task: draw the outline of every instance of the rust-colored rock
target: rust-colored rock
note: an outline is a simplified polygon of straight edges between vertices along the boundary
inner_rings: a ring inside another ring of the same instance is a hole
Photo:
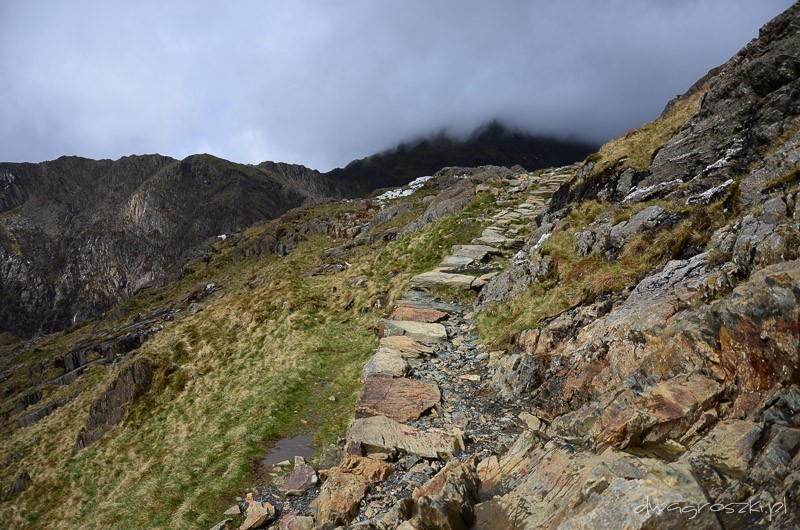
[[[335,470],[323,485],[317,501],[317,524],[332,523],[336,525],[341,525],[349,523],[357,511],[359,503],[366,493],[368,483],[363,477]]]
[[[371,458],[354,455],[348,455],[340,467],[341,472],[345,472],[363,477],[366,480],[371,483],[381,482],[390,476],[393,470],[392,466],[383,462]]]
[[[601,446],[612,444],[621,449],[630,445],[636,446],[645,443],[661,443],[669,439],[677,440],[681,438],[702,413],[710,407],[722,392],[722,387],[714,381],[696,374],[686,377],[680,377],[660,382],[648,389],[640,397],[629,391],[623,392],[601,413],[591,437]]]
[[[435,323],[440,322],[448,318],[448,314],[439,310],[428,308],[420,308],[405,306],[401,306],[396,308],[392,316],[392,320],[413,321],[427,323]]]
[[[312,530],[314,527],[314,521],[312,517],[301,516],[294,514],[286,514],[281,517],[278,522],[278,530]]]
[[[313,468],[307,464],[300,464],[294,468],[291,472],[277,480],[279,488],[289,495],[300,495],[317,484],[318,478]]]
[[[479,501],[478,492],[478,480],[471,462],[463,463],[456,460],[447,463],[444,468],[425,484],[415,489],[412,495],[412,500],[410,524],[416,528],[435,528],[445,530],[466,530],[473,527],[475,503]]]
[[[404,378],[371,377],[366,380],[365,387],[356,405],[356,418],[382,415],[401,422],[418,419],[423,413],[439,403],[441,396],[437,384]]]
[[[498,458],[493,455],[488,458],[480,462],[477,467],[477,474],[480,481],[480,486],[483,491],[491,491],[499,482],[501,474]]]
[[[741,478],[746,475],[754,452],[755,446],[762,434],[764,428],[756,423],[741,420],[729,419],[718,424],[698,446],[701,457],[708,461],[712,466],[730,475]]]
[[[393,469],[390,465],[373,459],[355,455],[348,455],[339,467],[331,471],[315,502],[317,509],[317,524],[332,523],[336,525],[347,525],[356,513],[360,502],[371,484],[383,481],[392,473]]]
[[[262,502],[254,500],[253,493],[248,493],[246,497],[247,507],[245,522],[239,528],[239,530],[254,530],[262,527],[271,521],[275,518],[275,509],[273,505],[268,502]]]

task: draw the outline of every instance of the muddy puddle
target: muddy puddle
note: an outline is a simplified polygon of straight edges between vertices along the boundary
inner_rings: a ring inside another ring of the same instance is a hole
[[[301,435],[291,438],[281,439],[273,445],[267,455],[261,461],[264,466],[268,468],[276,465],[279,463],[287,460],[293,462],[294,456],[300,456],[308,460],[316,452],[317,448],[310,436],[306,435]]]

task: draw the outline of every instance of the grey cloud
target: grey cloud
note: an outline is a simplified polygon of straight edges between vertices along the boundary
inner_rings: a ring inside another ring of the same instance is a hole
[[[159,152],[179,157],[200,151],[243,162],[257,162],[268,159],[301,163],[325,170],[423,134],[445,129],[461,135],[494,118],[531,132],[603,141],[657,116],[666,102],[756,36],[759,27],[791,4],[789,0],[678,0],[670,2],[642,2],[638,0],[579,1],[375,0],[323,0],[123,2],[87,0],[67,2],[52,1],[0,3],[0,161],[36,161],[68,154],[113,158],[132,153]]]

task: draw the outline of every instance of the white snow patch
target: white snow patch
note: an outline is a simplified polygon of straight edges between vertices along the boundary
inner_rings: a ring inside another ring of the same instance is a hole
[[[711,164],[706,167],[705,170],[707,172],[713,169],[721,168],[727,165],[735,155],[737,155],[742,149],[741,142],[737,142],[734,146],[726,150],[726,151],[722,158]]]
[[[522,265],[526,263],[527,261],[527,253],[523,250],[521,250],[516,253],[512,259],[512,263],[515,265]]]
[[[424,183],[431,179],[431,176],[423,176],[412,181],[407,185],[403,187],[387,191],[376,197],[375,200],[382,204],[390,200],[408,196],[411,195],[423,187]]]
[[[628,193],[622,201],[625,202],[637,199],[645,196],[652,191],[659,189],[664,189],[674,184],[677,185],[684,183],[681,179],[676,179],[668,182],[654,184],[645,188],[639,189],[635,188]]]
[[[687,206],[691,204],[702,203],[708,203],[714,199],[718,194],[726,189],[735,182],[733,179],[728,179],[727,181],[720,185],[709,189],[702,193],[696,196],[687,198],[686,203]]]
[[[536,250],[541,247],[541,245],[553,234],[549,233],[546,233],[541,236],[537,243],[533,246],[532,250]]]

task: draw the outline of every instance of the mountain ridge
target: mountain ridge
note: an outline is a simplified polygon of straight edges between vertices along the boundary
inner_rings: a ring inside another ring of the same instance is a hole
[[[436,161],[459,165],[467,151],[486,160],[512,140],[513,148],[497,159],[512,165],[541,152],[541,161],[566,162],[583,155],[591,149],[579,143],[564,144],[508,131],[495,123],[490,136],[478,134],[465,142],[440,138],[433,144],[423,141],[354,162],[345,168],[323,173],[301,165],[267,161],[257,164],[239,164],[206,154],[192,155],[180,160],[161,155],[133,155],[114,160],[67,156],[41,163],[0,163],[3,187],[0,191],[0,262],[0,293],[7,302],[0,309],[0,331],[24,337],[51,332],[96,316],[145,286],[175,278],[182,268],[177,265],[210,238],[246,228],[257,222],[272,219],[293,208],[324,199],[361,196],[381,188],[400,186],[432,169],[432,164],[418,156],[421,148]]]

